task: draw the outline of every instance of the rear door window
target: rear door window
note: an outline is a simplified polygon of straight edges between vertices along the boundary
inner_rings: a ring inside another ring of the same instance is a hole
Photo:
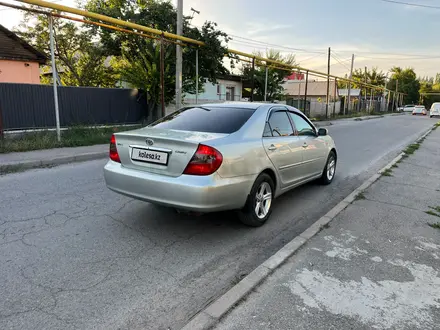
[[[163,129],[167,129],[213,133],[217,133],[230,134],[239,130],[244,125],[254,112],[253,109],[225,107],[214,107],[216,106],[200,107],[196,106],[194,107],[185,108],[163,118],[148,126]]]
[[[281,110],[277,111],[273,111],[270,116],[268,123],[264,131],[264,136],[269,137],[273,136],[274,137],[287,136],[294,135],[294,132],[288,116],[286,110]]]

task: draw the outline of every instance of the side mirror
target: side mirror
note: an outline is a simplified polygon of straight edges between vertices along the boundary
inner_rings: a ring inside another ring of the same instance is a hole
[[[328,130],[325,128],[319,128],[318,131],[318,136],[324,136],[328,135]]]

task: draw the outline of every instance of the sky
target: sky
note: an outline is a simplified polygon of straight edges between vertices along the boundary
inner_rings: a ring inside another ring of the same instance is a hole
[[[440,0],[400,0],[409,3],[438,7],[432,8],[417,7],[380,0],[272,0],[268,1],[256,0],[184,0],[184,15],[192,15],[191,8],[198,10],[201,14],[195,14],[192,24],[200,27],[206,20],[218,23],[218,28],[229,34],[233,39],[229,44],[229,48],[245,52],[262,51],[271,48],[296,55],[297,61],[302,67],[327,72],[327,51],[331,47],[331,73],[340,76],[348,74],[350,69],[351,55],[355,55],[354,68],[377,67],[386,74],[392,66],[410,67],[414,68],[418,76],[433,76],[440,71],[440,43],[437,38],[440,27]],[[10,29],[18,25],[21,19],[20,11],[0,6],[0,23]],[[75,7],[75,0],[58,0],[57,3]],[[12,0],[3,0],[5,2],[20,4]]]

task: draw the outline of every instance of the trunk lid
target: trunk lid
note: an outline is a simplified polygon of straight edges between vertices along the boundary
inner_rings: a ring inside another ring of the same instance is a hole
[[[126,132],[116,133],[116,145],[122,166],[133,169],[169,176],[176,177],[181,175],[190,161],[196,151],[199,144],[204,143],[227,136],[228,134],[185,131],[174,130],[146,127],[141,129]]]

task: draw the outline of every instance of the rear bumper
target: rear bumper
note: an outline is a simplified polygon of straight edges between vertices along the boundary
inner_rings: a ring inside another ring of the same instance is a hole
[[[125,168],[120,164],[110,160],[104,167],[104,176],[107,187],[116,192],[137,199],[174,208],[198,212],[211,212],[236,209],[242,208],[245,204],[248,195],[255,179],[251,176],[230,178],[223,178],[216,174],[208,176],[198,176],[182,175],[178,177],[171,177]]]

